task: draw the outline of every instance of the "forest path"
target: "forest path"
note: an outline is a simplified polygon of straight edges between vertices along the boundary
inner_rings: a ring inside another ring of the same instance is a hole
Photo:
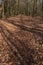
[[[12,55],[12,60],[11,59],[10,57],[10,61],[11,61],[13,61],[13,64],[12,63],[12,62],[9,64],[7,65],[11,65],[12,64],[13,65],[14,64],[15,65],[20,65],[18,64],[26,65],[31,64],[33,61],[33,63],[38,61],[39,63],[40,61],[40,65],[42,64],[43,60],[41,62],[40,59],[43,59],[39,57],[42,56],[43,58],[43,25],[41,22],[40,27],[38,22],[37,26],[38,24],[39,28],[36,26],[34,28],[34,24],[33,26],[31,26],[33,22],[30,23],[29,21],[27,25],[26,22],[22,22],[24,21],[20,22],[14,20],[16,19],[13,20],[9,19],[5,20],[0,20],[0,30],[1,32],[0,39],[3,38],[4,39],[3,43],[4,41],[6,45],[7,43],[7,49],[5,45],[5,49],[6,49],[10,52],[8,54]],[[34,57],[38,60],[36,61],[35,59],[34,61]],[[2,41],[3,40],[1,40],[0,45]],[[36,57],[37,55],[37,59]],[[38,65],[38,63],[36,64]],[[8,64],[4,64],[6,65]],[[18,18],[18,20],[19,20],[19,19]],[[24,23],[25,23],[25,24],[24,25]],[[3,47],[4,49],[4,46]],[[6,55],[7,55],[7,54],[6,53]],[[9,56],[8,57],[9,59]],[[7,57],[6,56],[6,58],[7,58]],[[3,58],[2,59],[3,61]],[[7,61],[7,60],[6,59],[6,61]],[[1,62],[2,62],[2,61],[1,60]]]

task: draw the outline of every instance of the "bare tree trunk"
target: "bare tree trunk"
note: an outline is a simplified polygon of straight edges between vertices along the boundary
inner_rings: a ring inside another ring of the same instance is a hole
[[[34,9],[35,11],[35,0],[34,0],[33,7],[33,12],[32,16],[34,16],[35,12]]]
[[[28,15],[28,0],[25,1],[26,5],[25,14]]]
[[[19,0],[18,1],[18,6],[17,8],[18,10],[17,9],[18,13],[16,14],[19,14]]]
[[[43,0],[42,1],[42,21],[43,19]]]
[[[4,15],[4,0],[2,0],[2,18],[6,17]]]
[[[37,16],[37,0],[36,1],[36,8],[35,13]]]
[[[33,12],[32,16],[36,15],[37,13],[37,0],[34,0],[33,8]]]

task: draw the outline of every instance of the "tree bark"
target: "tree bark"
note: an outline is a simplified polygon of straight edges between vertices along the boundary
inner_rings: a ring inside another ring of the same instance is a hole
[[[43,0],[42,1],[42,21],[43,19]]]

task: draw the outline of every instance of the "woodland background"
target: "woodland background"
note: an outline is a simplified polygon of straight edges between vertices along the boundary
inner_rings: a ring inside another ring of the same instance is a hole
[[[0,0],[1,1],[0,6],[0,65],[43,65],[43,0]]]
[[[7,17],[5,18],[13,16],[20,14],[28,15],[35,16],[43,16],[43,0],[2,0],[0,6],[0,18],[3,17]]]

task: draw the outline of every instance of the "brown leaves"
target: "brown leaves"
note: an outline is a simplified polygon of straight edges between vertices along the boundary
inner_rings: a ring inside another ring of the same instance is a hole
[[[3,30],[4,31],[4,33],[2,32],[4,34],[4,36],[0,35],[0,63],[1,63],[1,65],[20,65],[20,64],[23,65],[24,64],[25,65],[31,64],[32,65],[33,64],[33,65],[43,65],[43,37],[37,34],[34,33],[31,33],[31,32],[25,30],[25,31],[16,26],[16,29],[15,26],[10,23],[9,23],[5,21],[6,24],[3,23],[3,22],[2,22],[4,26],[6,26],[2,28],[5,29],[5,27],[7,27],[6,30]],[[31,20],[33,22],[33,20],[32,17],[30,17],[30,20],[28,20],[29,21]],[[27,20],[26,16],[25,17],[23,16],[24,18],[23,19]],[[12,30],[17,30],[16,32]],[[28,23],[27,25],[29,24],[30,25],[29,22]],[[8,40],[6,41],[5,38]],[[7,43],[7,41],[10,41]],[[11,45],[8,45],[8,43]],[[17,16],[19,18],[19,16]],[[4,36],[6,37],[4,38]],[[24,23],[25,23],[25,20]],[[35,23],[37,24],[36,22]],[[24,24],[22,23],[24,25]],[[32,25],[32,23],[31,24]],[[7,30],[7,29],[9,29]],[[8,30],[10,30],[8,31]],[[9,32],[9,31],[11,31]],[[4,34],[4,33],[6,33]],[[13,33],[11,34],[11,33]],[[6,36],[5,35],[6,34]],[[11,18],[12,19],[12,18]],[[35,18],[34,18],[35,19]],[[13,21],[14,22],[14,21]],[[27,22],[26,22],[27,23]],[[9,24],[9,25],[8,24]],[[11,25],[10,25],[11,24]]]

